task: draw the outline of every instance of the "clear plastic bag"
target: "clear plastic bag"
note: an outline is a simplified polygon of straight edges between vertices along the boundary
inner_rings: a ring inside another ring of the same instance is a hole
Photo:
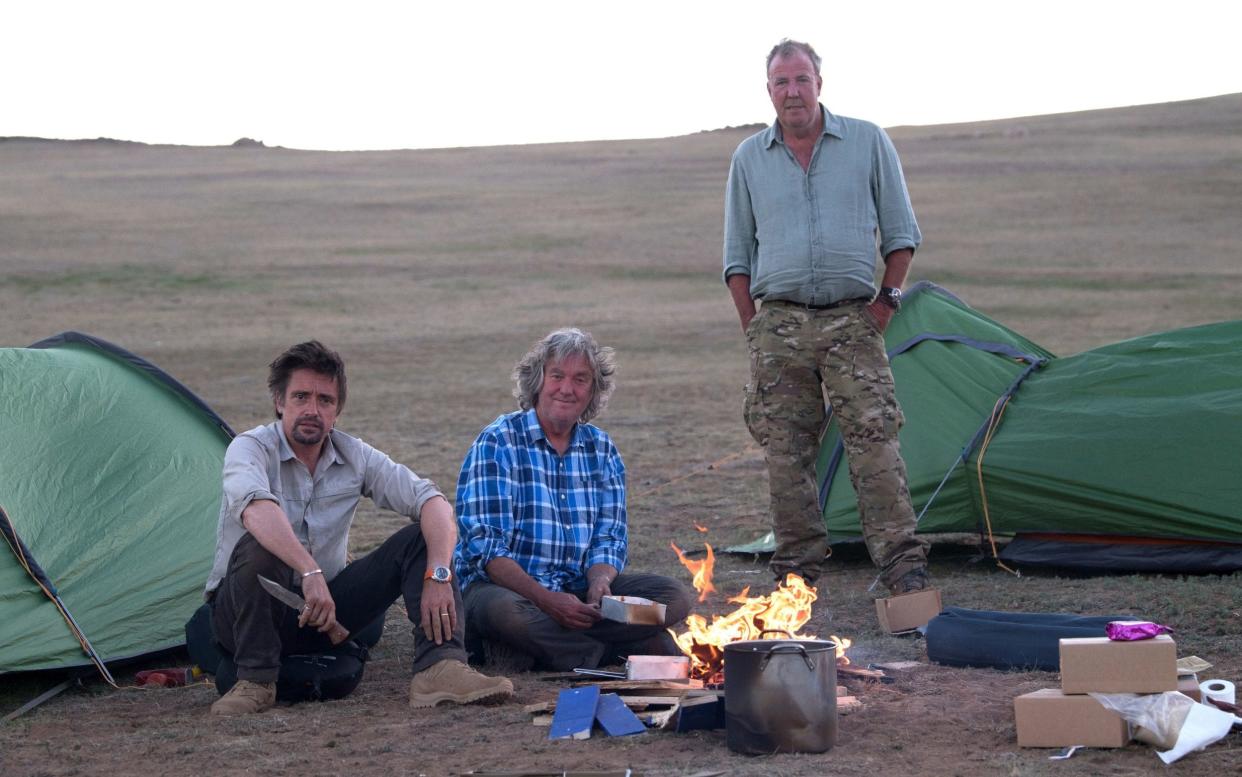
[[[1234,723],[1234,716],[1213,707],[1207,707],[1178,692],[1167,692],[1158,694],[1089,694],[1105,707],[1118,713],[1121,717],[1135,726],[1134,737],[1164,751],[1156,753],[1166,764],[1174,762],[1188,753],[1201,749],[1225,736]]]

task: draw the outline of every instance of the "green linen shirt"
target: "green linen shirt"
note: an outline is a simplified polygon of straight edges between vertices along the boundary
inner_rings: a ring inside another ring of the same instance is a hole
[[[723,278],[738,274],[749,275],[751,298],[783,299],[804,304],[827,304],[876,294],[877,243],[881,257],[903,248],[917,249],[922,239],[908,195],[898,155],[886,132],[872,123],[831,114],[821,105],[825,126],[805,172],[784,142],[778,122],[743,141],[734,153],[727,185],[724,225]]]

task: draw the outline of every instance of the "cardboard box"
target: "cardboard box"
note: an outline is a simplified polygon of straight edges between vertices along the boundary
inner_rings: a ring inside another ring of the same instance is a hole
[[[942,610],[940,591],[931,588],[922,590],[875,600],[876,613],[881,628],[890,633],[908,632],[923,626]]]
[[[1178,686],[1176,690],[1198,702],[1202,702],[1202,693],[1199,680],[1197,674],[1184,674],[1178,676]]]
[[[624,623],[663,626],[666,612],[666,606],[641,597],[629,596],[604,596],[601,600],[601,613],[604,618]]]
[[[1161,635],[1151,639],[1132,641],[1113,641],[1105,637],[1077,638],[1062,638],[1059,642],[1061,678],[1061,690],[1068,694],[1103,693],[1154,693],[1177,690],[1178,684],[1176,645],[1169,635]]]
[[[1090,747],[1124,747],[1131,738],[1130,726],[1119,714],[1106,708],[1089,695],[1071,695],[1050,687],[1014,698],[1014,709],[1018,746],[1023,747],[1066,747],[1076,745]]]
[[[683,680],[689,677],[689,658],[684,656],[630,655],[626,662],[626,676],[628,680],[663,680],[668,679]]]

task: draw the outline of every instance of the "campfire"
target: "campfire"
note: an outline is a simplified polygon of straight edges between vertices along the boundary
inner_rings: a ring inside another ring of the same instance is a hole
[[[726,615],[713,615],[710,622],[699,614],[690,614],[685,621],[687,632],[674,636],[680,648],[690,659],[690,676],[710,684],[721,682],[723,678],[724,646],[735,641],[768,638],[782,638],[783,634],[763,634],[767,630],[786,631],[791,639],[820,639],[814,635],[799,633],[811,617],[811,605],[817,598],[816,589],[807,585],[797,574],[788,574],[775,591],[765,596],[749,596],[749,586],[726,601],[740,606]],[[706,555],[702,561],[690,559],[675,544],[670,543],[681,562],[692,574],[692,581],[702,603],[716,589],[711,582],[715,558],[711,545],[705,543]],[[837,643],[837,665],[845,665],[850,662],[843,654],[852,641],[833,635],[830,640]]]

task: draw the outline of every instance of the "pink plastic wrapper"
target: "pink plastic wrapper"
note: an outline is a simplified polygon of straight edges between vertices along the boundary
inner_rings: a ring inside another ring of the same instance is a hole
[[[1171,628],[1150,622],[1138,621],[1113,621],[1106,624],[1106,633],[1109,639],[1115,641],[1132,641],[1148,639],[1164,634],[1173,633]]]

